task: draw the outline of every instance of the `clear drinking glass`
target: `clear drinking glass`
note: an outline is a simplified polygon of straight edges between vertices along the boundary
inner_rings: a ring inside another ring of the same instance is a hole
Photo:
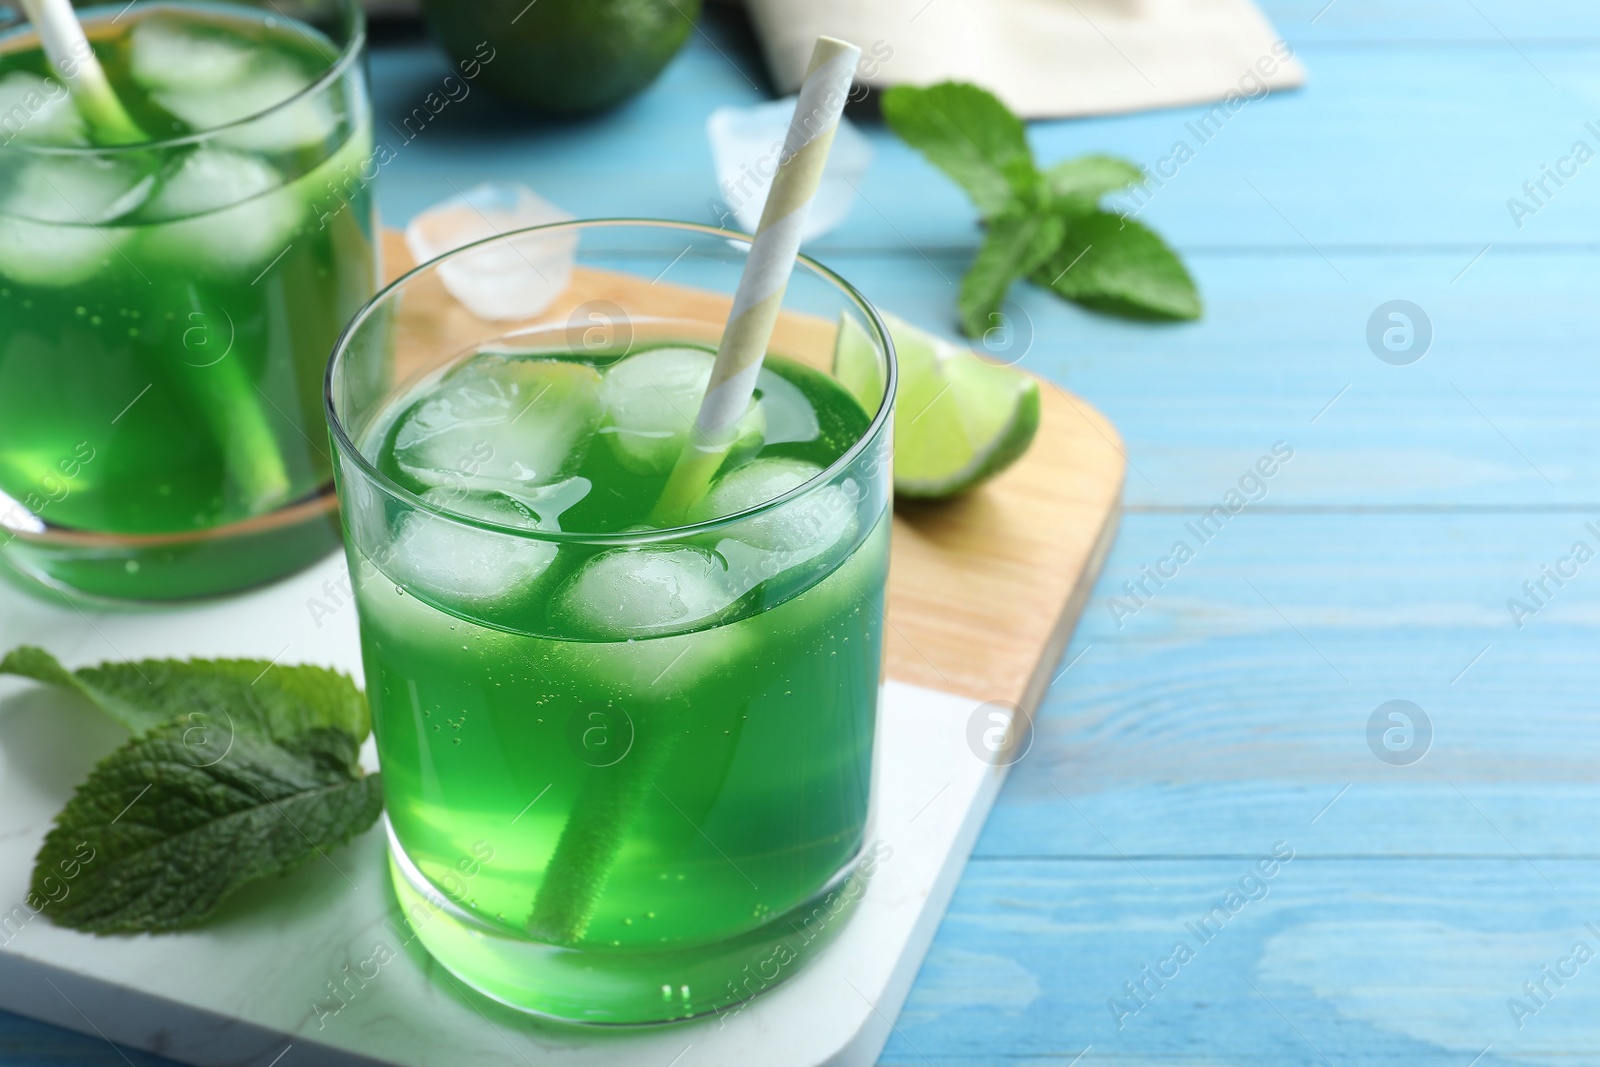
[[[648,1023],[719,1011],[787,977],[837,932],[874,867],[869,807],[889,535],[894,357],[878,315],[845,280],[804,257],[794,273],[745,431],[693,523],[659,529],[642,522],[683,438],[748,253],[748,238],[691,224],[620,220],[561,224],[512,233],[433,260],[387,288],[357,316],[333,354],[327,392],[348,555],[385,794],[393,884],[408,923],[441,964],[487,995],[528,1012],[590,1023]],[[477,319],[443,284],[484,263],[524,262],[534,289],[575,244],[576,262],[537,315],[507,323]]]
[[[273,0],[196,3],[142,0],[79,11],[113,86],[149,141],[113,146],[86,124],[40,52],[31,24],[0,21],[0,563],[48,588],[100,597],[161,600],[216,594],[257,584],[304,566],[338,544],[331,462],[321,424],[320,387],[329,353],[342,328],[377,288],[371,111],[364,71],[364,18],[356,0]]]

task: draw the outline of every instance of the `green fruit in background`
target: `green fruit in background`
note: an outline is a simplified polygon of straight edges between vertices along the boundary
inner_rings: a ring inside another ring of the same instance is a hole
[[[481,80],[493,91],[511,101],[542,112],[563,115],[587,114],[613,107],[651,84],[684,43],[701,8],[698,0],[522,0],[425,0],[426,17],[434,35],[457,62],[473,58],[484,41],[495,50],[493,60],[482,64]]]

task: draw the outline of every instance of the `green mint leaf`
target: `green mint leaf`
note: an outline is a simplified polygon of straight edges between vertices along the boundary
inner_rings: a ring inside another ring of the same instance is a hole
[[[1036,197],[1041,181],[1026,139],[1023,123],[989,92],[971,84],[946,82],[923,88],[896,86],[883,95],[882,108],[885,120],[899,136],[967,190],[984,217],[996,216],[1018,199],[1031,203]]]
[[[232,736],[175,722],[150,730],[102,760],[58,816],[36,859],[31,888],[37,898],[48,901],[48,915],[60,925],[97,933],[155,932],[183,928],[202,922],[233,892],[250,880],[288,872],[338,847],[374,824],[382,805],[379,775],[358,776],[355,740],[340,728],[311,729],[286,745],[241,732]]]
[[[228,733],[246,732],[265,739],[283,741],[317,728],[330,727],[345,731],[358,745],[370,729],[367,701],[348,676],[326,668],[300,665],[275,665],[265,660],[154,660],[109,664],[69,671],[44,650],[23,645],[0,659],[0,674],[12,674],[76,690],[136,735],[178,719],[191,726],[207,725]]]
[[[1101,198],[1107,194],[1145,182],[1145,175],[1134,165],[1124,160],[1102,155],[1089,155],[1061,162],[1045,171],[1044,177],[1051,195],[1069,209],[1088,211],[1097,207]]]
[[[969,337],[979,337],[998,322],[997,316],[1003,299],[1013,279],[1027,276],[1052,257],[1063,241],[1066,224],[1058,215],[1023,212],[1009,212],[991,218],[985,240],[962,282],[959,303],[963,330]]]
[[[1100,210],[1088,214],[1067,216],[1067,236],[1052,258],[1032,274],[1033,279],[1064,297],[1093,309],[1134,318],[1159,319],[1196,319],[1203,311],[1197,289],[1180,259],[1152,230],[1133,220]]]

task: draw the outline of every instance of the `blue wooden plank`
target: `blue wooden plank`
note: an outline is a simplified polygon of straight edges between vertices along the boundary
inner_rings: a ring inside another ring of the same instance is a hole
[[[1572,947],[1581,940],[1591,955],[1600,953],[1600,865],[1588,861],[1520,861],[1320,860],[1300,856],[1315,834],[1295,813],[1242,857],[1213,861],[1115,863],[1004,861],[972,862],[881,1062],[886,1065],[1231,1064],[1240,1067],[1327,1067],[1331,1064],[1484,1065],[1584,1063],[1600,1060],[1600,961],[1577,965]],[[1280,842],[1296,856],[1263,879],[1254,865]],[[1537,1013],[1514,1016],[1506,1003],[1513,997]],[[1544,967],[1567,972],[1562,986],[1544,977]],[[1549,995],[1528,995],[1523,984],[1542,982]],[[1187,963],[1173,953],[1180,940],[1190,948]],[[1194,930],[1209,913],[1209,940]],[[1160,986],[1144,968],[1169,974]],[[1124,983],[1148,990],[1135,999]]]
[[[1302,515],[1243,511],[1202,544],[1191,514],[1129,515],[1037,724],[1032,751],[1015,770],[976,848],[979,856],[1204,856],[1244,852],[1288,810],[1319,817],[1319,855],[1600,856],[1600,828],[1572,814],[1600,805],[1600,721],[1592,713],[1600,623],[1600,579],[1584,568],[1560,586],[1546,576],[1580,539],[1600,555],[1600,539],[1580,515]],[[1413,701],[1431,723],[1431,738],[1410,763],[1386,762],[1369,746],[1368,722],[1381,705],[1396,698]],[[1198,553],[1158,587],[1147,575],[1182,540]],[[1539,610],[1515,618],[1506,603],[1514,598]],[[1523,583],[1544,583],[1536,601]]]
[[[1344,281],[1316,255],[1203,252],[1189,258],[1209,306],[1201,323],[1155,326],[1089,314],[1028,283],[1014,286],[1009,312],[1014,330],[998,353],[1069,387],[1107,412],[1125,439],[1131,464],[1125,495],[1131,507],[1210,505],[1278,440],[1295,448],[1295,458],[1271,486],[1270,504],[1288,506],[1449,504],[1555,506],[1595,501],[1593,414],[1600,406],[1600,378],[1590,354],[1600,333],[1600,307],[1589,297],[1599,259],[1592,253],[1488,254],[1473,264],[1471,254],[1369,253],[1334,257]],[[905,257],[860,253],[824,257],[879,305],[917,323],[954,335],[955,284],[966,261],[956,256]],[[1368,323],[1380,306],[1398,297],[1420,305],[1433,333],[1428,353],[1409,367],[1383,362],[1368,345]]]
[[[1259,5],[1281,34],[1297,40],[1335,41],[1380,46],[1401,42],[1449,43],[1511,40],[1518,43],[1600,39],[1600,10],[1579,0],[1531,4],[1510,0],[1475,0],[1470,5],[1451,0],[1262,0]]]

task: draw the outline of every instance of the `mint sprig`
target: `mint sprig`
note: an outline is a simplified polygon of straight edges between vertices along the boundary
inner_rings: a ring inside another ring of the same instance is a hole
[[[1026,277],[1066,298],[1097,311],[1144,319],[1195,319],[1203,311],[1196,287],[1179,257],[1147,226],[1100,208],[1104,196],[1144,181],[1142,172],[1129,162],[1100,154],[1062,161],[1042,172],[1034,161],[1022,122],[988,91],[966,83],[946,82],[924,88],[901,86],[886,91],[881,105],[890,128],[969,192],[987,227],[986,239],[962,283],[960,298],[961,326],[969,336],[978,337],[997,323],[999,310],[1012,281]]]
[[[356,756],[370,726],[365,699],[346,676],[323,668],[278,665],[256,660],[150,660],[69,671],[43,650],[23,646],[0,660],[0,671],[77,690],[136,736],[98,764],[55,820],[34,863],[33,888],[42,900],[51,873],[72,866],[77,873],[66,896],[49,895],[48,916],[62,925],[98,933],[163,931],[193,926],[207,919],[227,897],[250,880],[288,872],[338,847],[374,824],[382,805],[379,775],[363,775]]]

